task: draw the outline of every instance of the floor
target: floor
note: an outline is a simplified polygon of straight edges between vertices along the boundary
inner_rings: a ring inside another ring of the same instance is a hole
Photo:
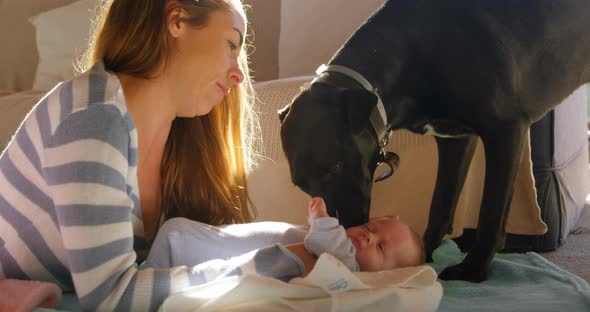
[[[590,205],[587,204],[581,215],[580,219],[574,232],[570,234],[563,245],[555,251],[544,253],[538,253],[550,261],[556,264],[560,267],[581,277],[590,283]]]

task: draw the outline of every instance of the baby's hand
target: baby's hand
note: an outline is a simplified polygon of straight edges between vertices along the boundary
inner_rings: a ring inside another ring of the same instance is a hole
[[[319,218],[325,217],[329,217],[324,200],[320,197],[315,197],[311,199],[308,209],[308,223],[310,223],[311,225],[312,220]]]

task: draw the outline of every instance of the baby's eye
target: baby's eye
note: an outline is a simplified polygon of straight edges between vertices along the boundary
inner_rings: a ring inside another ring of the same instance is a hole
[[[323,174],[324,178],[330,178],[341,173],[342,169],[342,163],[341,161],[337,161],[333,166],[323,172],[325,173]]]
[[[384,250],[382,244],[379,243],[378,245],[380,250],[382,254],[384,254]]]

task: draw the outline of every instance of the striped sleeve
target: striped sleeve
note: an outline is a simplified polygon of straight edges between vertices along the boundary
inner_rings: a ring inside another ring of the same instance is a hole
[[[154,311],[170,293],[191,285],[187,268],[172,268],[164,270],[151,269],[139,270],[136,264],[136,254],[133,248],[133,232],[132,211],[135,204],[128,188],[130,134],[127,125],[116,105],[95,104],[74,113],[62,120],[46,143],[43,172],[55,206],[61,238],[75,289],[83,309],[107,311],[123,310]]]
[[[350,239],[347,237],[345,229],[341,226],[336,218],[328,217],[314,219],[311,223],[310,230],[303,241],[306,249],[318,257],[323,253],[328,253],[337,258],[349,268],[352,272],[359,271],[359,266],[356,260],[356,250]]]

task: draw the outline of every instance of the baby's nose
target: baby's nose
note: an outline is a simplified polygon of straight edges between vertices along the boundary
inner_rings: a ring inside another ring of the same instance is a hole
[[[365,235],[366,241],[369,246],[373,245],[375,242],[376,238],[374,234],[370,232],[366,232]]]

